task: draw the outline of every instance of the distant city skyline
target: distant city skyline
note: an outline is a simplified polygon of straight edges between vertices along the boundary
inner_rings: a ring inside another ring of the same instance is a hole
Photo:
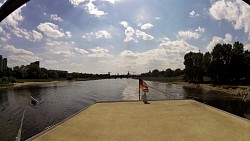
[[[183,69],[184,55],[191,51],[196,52],[200,51],[204,53],[208,51],[210,52],[217,43],[228,43],[232,44],[236,41],[243,43],[245,50],[250,50],[250,6],[241,0],[210,0],[206,1],[202,0],[191,0],[187,1],[179,0],[155,0],[151,1],[139,0],[62,0],[58,1],[44,0],[40,1],[32,0],[18,9],[0,23],[0,53],[8,59],[8,67],[27,65],[35,61],[40,61],[40,66],[48,69],[63,70],[70,72],[100,73],[105,74],[109,72],[113,74],[125,74],[129,71],[138,74],[146,72],[150,70],[157,69],[161,71],[170,68],[174,70],[178,68]],[[0,0],[0,6],[2,5],[5,0]]]
[[[0,57],[0,69],[1,71],[6,70],[8,66],[7,65],[7,58],[3,58],[1,54]]]

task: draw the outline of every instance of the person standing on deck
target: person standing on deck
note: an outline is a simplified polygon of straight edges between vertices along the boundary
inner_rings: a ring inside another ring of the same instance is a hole
[[[144,94],[142,96],[142,100],[144,103],[145,104],[150,104],[148,103],[147,94],[145,93],[149,92],[148,85],[141,79],[139,79],[139,86],[142,90]]]
[[[142,94],[142,99],[144,103],[145,104],[149,104],[147,100],[147,96],[145,91],[143,95]],[[143,91],[144,91],[144,90],[143,89]],[[147,91],[148,91],[148,90],[147,89]]]

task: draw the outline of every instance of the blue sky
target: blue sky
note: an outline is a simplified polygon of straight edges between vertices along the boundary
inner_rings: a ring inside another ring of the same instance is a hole
[[[104,73],[111,72],[111,74],[132,72],[130,73],[140,73],[155,69],[164,70],[168,68],[174,69],[179,68],[183,69],[184,55],[191,51],[197,52],[199,51],[203,52],[211,51],[217,43],[233,43],[238,40],[245,45],[245,49],[250,51],[250,6],[240,0],[224,0],[218,1],[212,0],[208,1],[200,0],[100,0],[31,0],[13,13],[0,23],[0,54],[8,58],[8,66],[26,65],[34,61],[39,60],[42,67],[49,69],[53,69],[66,70],[70,72]],[[4,0],[0,0],[1,6]]]

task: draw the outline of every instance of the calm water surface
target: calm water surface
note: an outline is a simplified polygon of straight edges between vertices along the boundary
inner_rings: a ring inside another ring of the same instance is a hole
[[[138,100],[138,80],[128,79],[110,79],[106,80],[85,81],[71,82],[65,82],[54,84],[50,84],[33,87],[26,87],[11,89],[0,89],[0,140],[3,141],[14,140],[19,128],[23,110],[26,104],[27,104],[22,136],[23,140],[28,138],[59,122],[82,109],[97,101],[108,101],[131,100]],[[250,101],[245,102],[240,98],[233,97],[229,95],[211,91],[206,91],[198,89],[187,89],[179,85],[147,81],[147,84],[163,92],[160,92],[151,88],[147,98],[152,100],[171,99],[188,99],[186,98],[194,99],[207,104],[232,113],[245,118],[250,119]],[[28,104],[28,98],[30,94],[40,102],[40,105],[36,108]]]

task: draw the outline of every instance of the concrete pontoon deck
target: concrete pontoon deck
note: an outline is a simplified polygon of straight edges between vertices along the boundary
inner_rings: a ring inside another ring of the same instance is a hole
[[[79,140],[88,141],[154,141],[158,140],[181,141],[207,141],[211,140],[226,141],[250,141],[250,121],[231,114],[192,100],[167,100],[165,101],[150,101],[150,104],[144,104],[141,102],[117,102],[97,103],[82,111],[51,129],[31,138],[31,140],[40,141],[54,141],[58,140],[63,141],[81,141]]]

